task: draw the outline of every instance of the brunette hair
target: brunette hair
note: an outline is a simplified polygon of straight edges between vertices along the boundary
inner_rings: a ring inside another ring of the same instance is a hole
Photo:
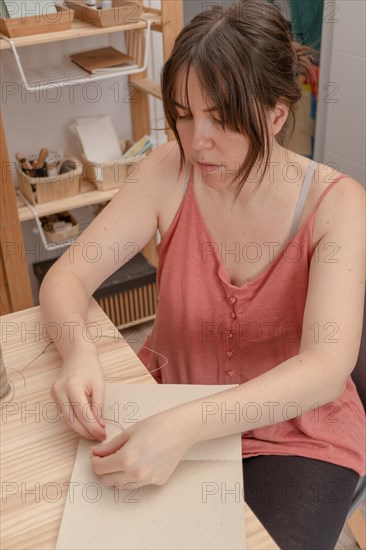
[[[248,136],[251,143],[246,160],[237,170],[235,181],[239,181],[236,196],[240,191],[257,161],[259,167],[267,166],[270,156],[270,139],[265,116],[280,100],[289,107],[289,116],[292,120],[291,136],[294,130],[294,107],[302,95],[299,79],[301,74],[311,79],[311,48],[294,42],[290,24],[283,16],[277,7],[263,0],[242,0],[226,9],[216,6],[195,16],[188,25],[184,27],[177,37],[171,54],[161,71],[161,86],[165,117],[177,140],[180,150],[180,174],[185,162],[185,156],[176,126],[178,116],[175,104],[177,78],[180,73],[185,76],[185,104],[190,110],[187,86],[188,74],[191,67],[195,69],[203,93],[210,98],[210,103],[217,108],[223,128]],[[276,137],[277,142],[284,146],[285,134],[289,132],[287,122]],[[258,183],[262,181],[265,169]]]

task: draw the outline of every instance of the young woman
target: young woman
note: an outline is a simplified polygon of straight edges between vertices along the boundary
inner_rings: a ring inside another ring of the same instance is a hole
[[[56,344],[63,358],[63,368],[51,390],[71,428],[86,438],[104,440],[105,434],[103,419],[91,424],[81,413],[88,400],[103,406],[104,379],[94,345],[81,337],[91,296],[101,283],[124,263],[126,243],[135,243],[140,250],[160,229],[158,282],[159,304],[153,331],[138,355],[159,383],[212,384],[238,384],[209,398],[215,411],[202,422],[203,399],[170,409],[132,426],[110,442],[93,447],[92,466],[104,483],[165,484],[188,448],[196,442],[242,432],[245,499],[282,549],[334,549],[359,477],[364,474],[365,414],[350,375],[357,359],[360,340],[364,286],[364,190],[354,179],[288,150],[283,145],[284,127],[301,95],[299,76],[307,73],[310,63],[304,48],[293,42],[287,22],[272,4],[249,0],[227,10],[211,9],[196,16],[177,38],[172,54],[164,67],[161,78],[165,116],[177,139],[157,148],[139,166],[137,182],[128,182],[81,236],[71,258],[66,252],[47,274],[39,294],[44,321],[75,322],[75,338],[71,344],[66,333]],[[90,241],[100,245],[103,257],[92,265],[81,251]],[[72,423],[66,411],[72,402],[78,403]],[[115,262],[116,241],[119,246],[119,262]]]

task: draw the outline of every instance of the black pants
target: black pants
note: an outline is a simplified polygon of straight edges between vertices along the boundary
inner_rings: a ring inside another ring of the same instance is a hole
[[[336,544],[345,522],[359,476],[355,471],[323,461],[295,456],[262,455],[243,459],[244,483],[244,496],[245,500],[279,547],[283,550],[333,550]]]

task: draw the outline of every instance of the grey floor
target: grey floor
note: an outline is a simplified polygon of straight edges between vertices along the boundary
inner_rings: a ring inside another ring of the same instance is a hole
[[[127,342],[136,353],[139,350],[152,328],[154,322],[150,322],[122,331],[124,337]],[[335,550],[360,550],[347,524],[345,524],[338,541]],[[362,511],[365,517],[365,500],[362,506]]]

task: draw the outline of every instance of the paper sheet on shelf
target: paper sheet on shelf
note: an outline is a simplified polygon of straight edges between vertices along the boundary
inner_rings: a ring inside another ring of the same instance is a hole
[[[119,140],[110,116],[106,116],[94,117],[89,120],[76,125],[74,127],[78,134],[84,152],[87,159],[93,162],[105,162],[114,161],[121,158],[122,154]]]
[[[7,6],[4,1],[5,0],[0,0],[0,17],[3,18],[9,18],[9,15],[8,11]]]
[[[120,491],[104,487],[92,470],[89,457],[90,448],[93,442],[84,439],[80,440],[70,486],[74,489],[68,493],[56,548],[58,550],[94,550],[98,549],[133,550],[223,550],[245,550],[244,500],[243,493],[241,446],[240,433],[235,435],[199,443],[188,451],[166,484],[162,486],[147,486],[142,488],[126,487]],[[142,419],[178,404],[205,396],[216,393],[234,386],[148,385],[106,384],[105,415],[109,440],[122,431],[119,424],[126,428],[134,421]]]

